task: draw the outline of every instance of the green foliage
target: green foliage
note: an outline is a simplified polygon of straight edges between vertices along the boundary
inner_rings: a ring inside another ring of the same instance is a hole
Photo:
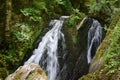
[[[110,7],[109,4],[106,3],[98,3],[98,4],[95,4],[90,7],[90,10],[89,13],[96,13],[94,15],[98,15],[99,14],[99,12],[106,13],[106,15],[110,15],[110,12],[111,12],[109,7]],[[104,12],[104,11],[106,11]],[[107,12],[107,13],[106,12]]]
[[[120,42],[119,44],[120,36],[120,19],[116,25],[113,30],[110,30],[109,28],[110,35],[111,33],[109,40],[108,41],[110,42],[109,47],[105,52],[104,55],[104,59],[106,63],[106,65],[104,65],[104,69],[100,72],[105,73],[106,71],[106,75],[110,76],[114,74],[120,74],[119,67],[120,69],[120,60],[119,62],[120,54]]]
[[[100,20],[101,20],[106,23],[106,22],[109,23],[112,15],[113,15],[113,13],[117,12],[115,11],[120,11],[120,5],[119,7],[120,1],[118,0],[100,0],[99,3],[94,4],[89,7],[89,15],[99,19]]]
[[[117,51],[118,52],[119,49],[120,51],[120,43],[119,45],[118,41],[120,38],[119,33],[120,35],[120,27],[119,29],[120,23],[118,23],[114,29],[114,30],[107,29],[109,30],[110,33],[111,31],[110,40],[109,38],[110,44],[111,48],[110,46],[109,49],[108,48],[106,52],[109,53],[111,53],[106,55],[106,56],[110,55],[112,56],[107,57],[106,59],[112,58],[113,57],[117,55],[117,52],[116,54],[113,54]],[[118,54],[119,54],[120,53],[118,53]],[[113,55],[111,55],[111,54],[112,54]]]
[[[73,14],[80,17],[80,18],[84,18],[86,16],[85,13],[80,12],[80,10],[78,9],[73,9]]]
[[[67,26],[73,27],[74,24],[75,26],[77,22],[80,18],[78,17],[80,16],[72,15],[69,19],[67,23],[69,25]]]
[[[75,35],[73,35],[72,38],[73,43],[76,44],[77,42],[77,36]]]
[[[18,22],[20,23],[16,23],[11,30],[11,32],[13,39],[12,38],[13,41],[11,41],[12,44],[13,42],[14,41],[16,44],[15,45],[19,47],[15,47],[19,49],[17,50],[21,49],[19,50],[23,52],[27,50],[27,49],[31,49],[32,47],[32,45],[36,38],[40,33],[42,29],[42,26],[41,28],[42,25],[31,25],[30,23],[30,25],[27,23],[22,23]],[[13,48],[13,45],[12,46]]]
[[[40,22],[41,18],[40,15],[40,11],[36,10],[33,8],[26,8],[22,10],[21,11],[25,17],[28,17],[30,21],[36,21]]]
[[[55,0],[56,3],[60,5],[64,5],[66,4],[62,1],[64,0]]]
[[[45,10],[47,13],[46,3],[44,2],[33,1],[35,2],[33,4],[35,8],[41,10]]]
[[[62,5],[63,5],[65,9],[69,14],[72,13],[73,9],[74,9],[72,5],[69,0],[60,0],[62,1]]]
[[[100,3],[95,4],[91,6],[90,5],[89,15],[94,17],[97,18],[105,23],[109,23],[111,18],[111,16],[113,12],[113,10],[109,3],[102,2],[98,2]]]
[[[12,26],[11,33],[11,37],[9,40],[8,38],[9,44],[7,47],[9,48],[5,49],[7,48],[1,50],[0,53],[2,53],[2,55],[0,55],[0,67],[5,67],[8,71],[9,69],[9,73],[11,73],[20,65],[23,58],[26,52],[32,48],[34,46],[32,46],[34,42],[38,36],[41,32],[42,28],[41,25],[36,26],[35,24],[35,26],[27,24],[28,23],[21,23],[19,22]]]
[[[22,23],[20,24],[20,23],[16,23],[15,28],[14,28],[15,30],[12,29],[12,34],[17,38],[18,41],[25,41],[25,40],[29,40],[29,39],[31,36],[30,36],[33,32],[30,31],[30,28],[28,27],[29,26],[23,23],[23,24]],[[15,28],[17,28],[15,29]],[[16,29],[17,29],[17,30]]]
[[[75,14],[79,14],[79,10],[76,9],[75,12],[69,0],[34,0],[22,0],[16,1],[18,0],[12,0],[13,4],[11,5],[13,6],[12,9],[13,13],[12,14],[12,19],[11,24],[12,22],[10,29],[11,35],[9,39],[8,40],[9,45],[3,44],[4,47],[1,51],[0,49],[0,67],[5,67],[9,72],[13,72],[20,64],[23,58],[23,57],[27,51],[31,49],[34,42],[38,36],[39,35],[41,34],[41,30],[48,24],[51,18],[57,18],[64,14],[64,15],[68,15],[73,13]],[[3,20],[5,20],[5,0],[1,0],[0,10],[1,11],[0,20],[2,23],[3,25]],[[76,21],[79,20],[79,16],[75,16],[71,18],[70,23],[72,25],[76,24]],[[76,36],[72,36],[74,37],[72,39],[75,44],[77,41]],[[0,43],[2,43],[1,39],[2,40],[3,40],[1,36],[0,37]],[[0,25],[1,27],[1,22]]]
[[[82,20],[85,16],[85,14],[80,12],[79,11],[78,9],[74,9],[73,13],[74,11],[74,14],[70,16],[70,17],[67,21],[67,25],[71,27],[72,27],[78,24],[80,20]]]

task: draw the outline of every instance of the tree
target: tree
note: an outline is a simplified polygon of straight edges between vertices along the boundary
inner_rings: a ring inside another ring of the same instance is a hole
[[[10,31],[11,21],[12,9],[12,0],[6,0],[6,18],[5,31],[5,40],[7,40],[10,35]]]

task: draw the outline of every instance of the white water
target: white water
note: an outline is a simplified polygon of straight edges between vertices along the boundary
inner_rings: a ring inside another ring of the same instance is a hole
[[[93,22],[88,32],[88,41],[87,45],[88,43],[87,48],[87,57],[88,65],[90,63],[92,59],[91,55],[92,53],[91,52],[93,44],[95,43],[95,48],[99,48],[98,47],[100,44],[102,40],[102,29],[101,25],[98,21],[93,19]]]
[[[49,26],[53,26],[53,28],[46,33],[44,37],[43,37],[41,42],[39,43],[38,48],[33,51],[33,55],[28,59],[29,60],[24,63],[26,64],[30,63],[34,63],[38,64],[42,63],[42,66],[40,67],[44,68],[48,75],[49,80],[56,80],[56,78],[59,68],[57,52],[58,53],[57,51],[58,47],[58,41],[62,36],[62,39],[64,39],[64,35],[61,31],[61,29],[63,25],[64,19],[68,18],[68,16],[63,16],[59,18],[61,19],[59,20],[52,20],[49,25]],[[42,60],[42,57],[45,55],[47,55],[46,59]]]

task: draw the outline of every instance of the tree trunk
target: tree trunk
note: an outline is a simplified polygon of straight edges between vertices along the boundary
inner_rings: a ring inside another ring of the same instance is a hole
[[[99,3],[101,1],[97,0],[96,1],[96,3]]]
[[[10,31],[11,21],[12,9],[12,0],[6,0],[6,18],[5,31],[5,40],[7,40],[10,36]]]

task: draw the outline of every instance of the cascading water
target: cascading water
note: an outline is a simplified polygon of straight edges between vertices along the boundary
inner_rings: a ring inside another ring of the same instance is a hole
[[[88,32],[88,37],[87,50],[87,57],[88,65],[91,61],[93,56],[95,55],[96,51],[102,40],[102,34],[103,30],[100,23],[96,20],[93,19],[93,22]]]
[[[44,37],[43,37],[41,42],[39,43],[38,48],[33,51],[33,55],[28,59],[29,60],[24,63],[26,64],[31,63],[35,63],[40,65],[46,72],[48,76],[49,80],[56,80],[56,76],[57,76],[59,70],[58,57],[58,49],[57,51],[58,47],[58,41],[60,38],[64,39],[64,35],[61,31],[61,29],[63,25],[64,19],[68,18],[68,16],[64,16],[60,17],[60,20],[52,20],[49,25],[49,26],[53,26],[53,28],[46,33]],[[64,41],[63,39],[62,41]]]
[[[75,53],[72,54],[72,58],[71,59],[71,54],[68,54],[73,52],[71,52],[67,53],[67,49],[65,47],[65,42],[64,35],[61,31],[62,25],[63,27],[64,19],[69,17],[67,16],[63,16],[58,20],[52,20],[49,24],[52,28],[43,36],[41,41],[36,49],[34,49],[32,56],[24,63],[26,64],[31,63],[35,63],[40,65],[44,70],[47,73],[48,77],[49,80],[76,80],[80,77],[88,73],[89,65],[89,64],[91,61],[96,52],[96,51],[102,40],[103,36],[103,30],[100,23],[96,20],[92,18],[87,17],[84,21],[82,25],[83,27],[80,28],[79,33],[80,38],[79,43],[81,47],[78,47],[78,52],[76,50],[76,55]],[[76,59],[73,59],[74,55]],[[81,53],[79,54],[78,55],[77,53]],[[65,38],[68,39],[70,38]],[[86,58],[87,55],[87,60]],[[86,40],[87,38],[87,42]],[[71,66],[72,64],[72,68]],[[85,54],[86,53],[88,54]]]

